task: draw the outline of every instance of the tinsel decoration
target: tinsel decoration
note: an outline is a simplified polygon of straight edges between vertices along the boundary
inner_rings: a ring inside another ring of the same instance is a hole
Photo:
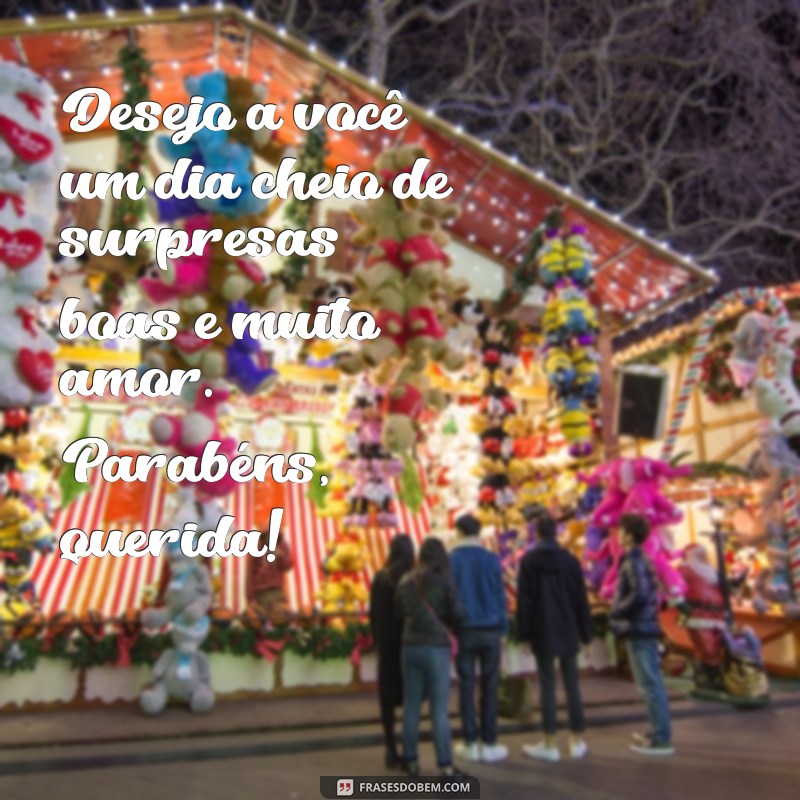
[[[145,51],[132,39],[119,50],[118,59],[124,92],[120,102],[133,108],[150,97],[149,81],[152,75],[152,65],[145,55]],[[144,189],[141,176],[148,142],[151,132],[128,128],[117,133],[118,151],[116,170],[125,174],[138,173],[137,189]],[[110,228],[125,231],[138,228],[145,214],[146,204],[144,198],[134,199],[126,194],[112,204]],[[106,274],[101,286],[100,295],[105,308],[111,308],[118,304],[120,294],[126,282],[125,276],[119,272]],[[135,257],[125,257],[138,264],[139,259]]]
[[[321,123],[308,131],[297,158],[295,167],[297,171],[310,175],[318,174],[324,172],[327,147],[327,139],[326,126]],[[317,201],[312,198],[300,200],[293,196],[285,203],[284,214],[288,229],[309,231]],[[296,290],[305,273],[308,257],[296,253],[285,257],[279,276],[287,290],[291,292]],[[319,101],[316,91],[301,98],[300,103],[306,103],[310,106]]]

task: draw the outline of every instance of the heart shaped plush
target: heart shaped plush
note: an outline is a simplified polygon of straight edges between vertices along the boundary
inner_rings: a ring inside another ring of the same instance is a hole
[[[47,351],[33,351],[27,348],[22,348],[17,355],[17,367],[26,384],[38,392],[46,392],[52,387],[55,371],[55,361],[52,354]]]
[[[22,229],[14,231],[9,231],[0,226],[0,261],[4,262],[9,269],[18,270],[23,268],[38,258],[44,247],[43,238],[33,229]]]

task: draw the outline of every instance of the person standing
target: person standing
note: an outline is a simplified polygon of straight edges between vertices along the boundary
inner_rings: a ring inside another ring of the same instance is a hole
[[[623,515],[620,520],[621,545],[626,552],[620,563],[615,596],[610,616],[612,629],[616,635],[625,640],[634,679],[647,707],[651,730],[645,734],[634,734],[631,749],[641,755],[666,756],[674,754],[668,698],[661,670],[658,646],[661,633],[658,617],[659,601],[658,584],[654,569],[642,547],[649,534],[649,524],[643,517],[636,515]]]
[[[425,696],[429,698],[434,743],[438,767],[443,775],[457,774],[452,762],[449,710],[452,631],[458,628],[463,617],[457,592],[450,573],[447,553],[440,539],[429,537],[422,544],[417,568],[403,578],[398,587],[396,597],[398,612],[403,621],[402,654],[403,698],[403,742],[406,771],[413,777],[419,774],[417,751],[422,703]]]
[[[456,519],[455,526],[460,536],[450,555],[450,567],[464,613],[464,619],[458,634],[458,653],[456,661],[459,683],[459,698],[464,740],[456,745],[455,754],[470,761],[496,762],[508,757],[508,748],[497,741],[498,690],[501,652],[501,640],[508,628],[506,595],[503,583],[502,568],[499,556],[485,549],[480,540],[480,522],[473,515],[465,514]],[[475,702],[476,664],[480,669],[480,741],[478,735]]]
[[[540,700],[544,738],[541,743],[523,746],[523,753],[531,758],[558,762],[560,754],[556,739],[557,727],[555,677],[555,661],[558,657],[567,700],[570,736],[569,751],[572,758],[583,758],[589,750],[583,737],[585,723],[578,677],[578,655],[581,643],[588,644],[591,639],[591,620],[588,599],[580,563],[574,555],[560,546],[556,539],[556,524],[548,514],[542,514],[536,519],[537,545],[523,557],[518,578],[517,623],[519,640],[529,642],[536,660],[540,690]]]
[[[274,550],[275,560],[271,562],[264,557],[248,556],[246,580],[246,595],[248,604],[255,605],[274,624],[282,622],[287,612],[287,606],[284,588],[284,575],[293,569],[293,556],[289,545],[281,535]],[[260,537],[259,547],[269,547],[269,535],[265,530]]]
[[[412,540],[408,535],[400,533],[392,539],[387,560],[383,568],[375,576],[371,586],[369,611],[372,636],[376,646],[378,661],[378,692],[385,747],[385,764],[387,768],[395,768],[402,761],[397,749],[395,733],[395,708],[402,705],[401,649],[402,631],[402,621],[398,619],[395,607],[395,592],[401,580],[414,566],[414,553]]]

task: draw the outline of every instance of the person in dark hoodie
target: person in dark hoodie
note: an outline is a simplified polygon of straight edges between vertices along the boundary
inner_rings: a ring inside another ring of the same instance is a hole
[[[658,647],[661,632],[658,617],[659,607],[658,584],[653,566],[641,547],[649,535],[649,524],[642,516],[628,514],[620,518],[620,536],[622,547],[626,552],[620,563],[615,596],[610,615],[612,631],[626,642],[628,655],[636,684],[644,698],[650,720],[650,731],[645,734],[634,734],[631,750],[644,755],[668,756],[674,753],[671,737],[671,725],[668,698],[662,675]]]
[[[581,643],[588,644],[591,639],[591,620],[588,599],[581,567],[577,558],[558,544],[556,538],[556,524],[548,514],[541,514],[536,521],[538,545],[523,557],[518,578],[517,618],[519,640],[529,642],[536,661],[539,678],[541,711],[543,720],[544,741],[534,745],[525,745],[522,752],[530,758],[552,761],[561,759],[556,740],[557,728],[555,682],[555,659],[559,658],[562,677],[567,697],[570,735],[569,751],[572,758],[582,758],[589,751],[583,736],[585,724],[578,680],[578,655]]]
[[[422,702],[425,696],[429,698],[433,737],[438,766],[443,775],[457,774],[452,763],[451,739],[448,710],[450,693],[451,645],[452,632],[459,628],[463,616],[457,592],[450,573],[447,552],[440,540],[429,536],[422,545],[417,568],[403,578],[397,590],[396,606],[403,623],[402,656],[403,698],[403,739],[405,768],[410,776],[419,775],[417,752]]]
[[[384,567],[374,577],[371,588],[369,609],[371,630],[376,647],[378,660],[377,680],[379,700],[386,752],[385,763],[387,768],[397,767],[401,760],[396,746],[395,729],[395,708],[402,705],[401,646],[402,636],[402,620],[398,619],[395,607],[395,593],[400,581],[414,566],[414,550],[411,538],[406,534],[399,534],[391,540],[388,557]]]
[[[459,681],[459,698],[464,740],[455,747],[455,755],[468,760],[494,762],[508,757],[508,748],[497,741],[498,690],[501,652],[501,640],[508,628],[506,595],[503,583],[502,568],[498,555],[484,548],[480,540],[480,522],[473,515],[465,514],[456,519],[455,526],[460,536],[450,555],[450,567],[464,612],[464,619],[458,635],[459,647],[456,663]],[[476,719],[475,697],[476,664],[480,664],[480,739]]]

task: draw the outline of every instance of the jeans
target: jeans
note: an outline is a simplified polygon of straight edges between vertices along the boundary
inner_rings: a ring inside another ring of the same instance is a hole
[[[498,689],[501,647],[501,633],[493,629],[465,629],[459,637],[459,649],[456,663],[459,682],[459,699],[464,741],[472,745],[478,738],[475,701],[476,663],[480,664],[480,740],[486,744],[495,744],[497,737]]]
[[[420,645],[403,645],[402,650],[402,667],[404,700],[403,715],[403,757],[408,762],[416,762],[422,703],[426,693],[429,699],[433,738],[439,768],[452,765],[451,740],[449,719],[450,671],[450,651],[448,647]]]
[[[554,735],[557,731],[556,695],[555,676],[555,658],[551,656],[542,656],[536,655],[536,659],[540,690],[540,701],[543,731],[547,735]],[[578,680],[577,654],[560,658],[561,673],[567,699],[568,709],[569,728],[572,733],[579,734],[585,730],[585,722]]]
[[[626,640],[628,655],[635,681],[647,707],[651,728],[651,734],[656,744],[671,744],[671,726],[667,694],[662,675],[658,650],[658,641],[655,637]]]

